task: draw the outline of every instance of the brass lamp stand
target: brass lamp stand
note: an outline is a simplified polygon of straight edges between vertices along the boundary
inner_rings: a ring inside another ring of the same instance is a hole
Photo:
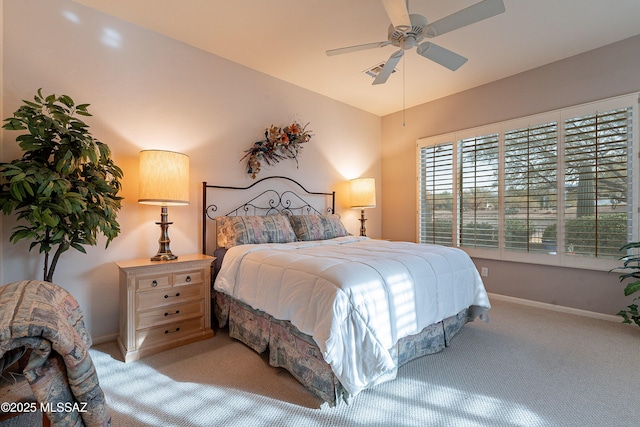
[[[364,212],[364,209],[361,209],[361,215],[360,220],[361,224],[360,231],[360,236],[366,236],[366,229],[365,224],[366,220]]]
[[[169,224],[170,226],[174,222],[168,222],[168,206],[161,206],[161,221],[155,223],[161,227],[161,234],[159,240],[159,248],[157,254],[150,259],[153,261],[163,261],[174,260],[179,257],[175,255],[171,252],[170,245],[170,239],[168,233]]]

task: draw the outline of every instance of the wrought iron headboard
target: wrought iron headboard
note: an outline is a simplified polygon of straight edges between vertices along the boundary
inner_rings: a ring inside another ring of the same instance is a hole
[[[202,229],[202,253],[205,254],[207,249],[207,218],[211,220],[218,216],[257,215],[261,216],[278,213],[289,215],[304,215],[330,213],[335,213],[335,192],[310,192],[298,182],[290,178],[282,176],[269,176],[261,179],[245,187],[210,185],[203,181],[203,200]],[[326,208],[326,212],[321,212],[313,206],[304,198],[294,191],[288,189],[282,191],[271,189],[264,190],[244,203],[224,214],[218,214],[218,205],[208,202],[207,194],[209,189],[236,190],[248,190],[260,183],[272,179],[289,181],[299,187],[303,196],[331,196],[331,206]]]

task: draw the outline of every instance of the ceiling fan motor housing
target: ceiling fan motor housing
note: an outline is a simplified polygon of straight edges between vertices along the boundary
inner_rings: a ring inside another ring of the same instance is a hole
[[[390,25],[388,31],[388,39],[391,44],[397,47],[399,47],[405,50],[413,47],[423,39],[426,37],[425,28],[427,26],[428,22],[424,16],[415,14],[409,14],[411,27],[403,26],[394,27],[393,25]]]

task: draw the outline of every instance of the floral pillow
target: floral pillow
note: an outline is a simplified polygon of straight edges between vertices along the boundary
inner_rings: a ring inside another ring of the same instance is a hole
[[[296,242],[296,236],[287,217],[281,214],[276,215],[260,216],[227,216],[215,218],[217,225],[217,242],[219,247],[229,248],[233,246],[244,244],[279,243]]]
[[[349,235],[347,231],[340,219],[338,215],[333,214],[331,215],[293,215],[289,217],[295,235],[299,241],[316,240],[325,240]]]

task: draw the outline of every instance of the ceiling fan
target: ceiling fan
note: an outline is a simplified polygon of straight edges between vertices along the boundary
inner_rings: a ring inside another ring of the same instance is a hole
[[[454,71],[460,67],[467,61],[465,57],[423,39],[429,39],[497,15],[505,11],[503,0],[484,0],[429,24],[425,16],[408,13],[408,0],[382,0],[385,9],[391,21],[388,31],[388,40],[329,50],[325,53],[330,56],[392,45],[401,49],[392,54],[374,80],[373,85],[385,83],[406,51],[417,46],[416,52],[420,55]]]

